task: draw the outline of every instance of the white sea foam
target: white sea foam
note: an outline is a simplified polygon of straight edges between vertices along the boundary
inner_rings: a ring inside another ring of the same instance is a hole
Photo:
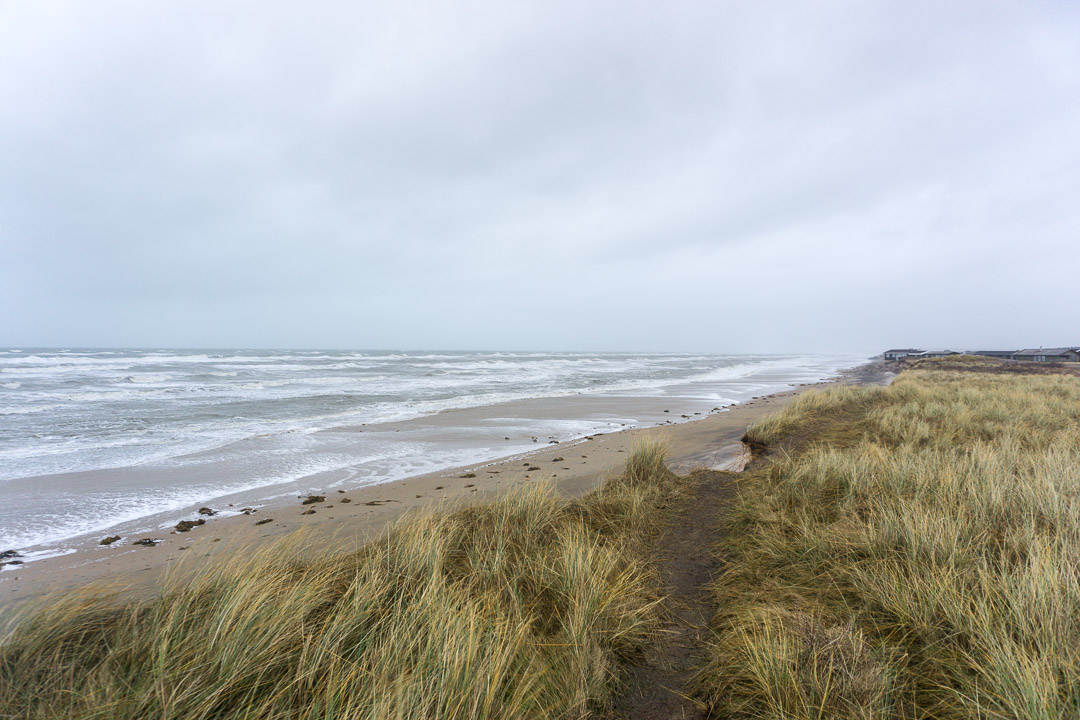
[[[358,446],[326,454],[320,430],[409,420],[441,412],[533,398],[584,395],[667,397],[724,406],[759,394],[826,377],[860,359],[816,356],[724,356],[697,354],[473,353],[87,351],[8,353],[0,357],[0,375],[11,374],[0,386],[0,501],[0,524],[9,543],[54,542],[174,510],[227,493],[290,485],[311,474],[332,473],[342,482],[382,482],[419,469],[431,457],[436,464],[505,451],[505,445],[480,448],[428,447],[429,453],[402,441],[373,453]],[[76,496],[63,518],[34,509],[36,501],[11,489],[30,486],[17,480],[68,472],[65,488]],[[207,485],[200,475],[226,463],[243,482]],[[540,421],[506,424],[506,434],[542,433]],[[15,535],[11,507],[39,518]],[[92,477],[104,487],[77,487],[83,472],[115,468]],[[153,480],[163,473],[177,474],[176,486],[164,490]],[[104,504],[92,500],[95,491],[115,492]],[[111,478],[126,467],[125,477],[124,484]]]

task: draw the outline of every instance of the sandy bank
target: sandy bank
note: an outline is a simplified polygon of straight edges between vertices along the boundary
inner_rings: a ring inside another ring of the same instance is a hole
[[[319,493],[325,500],[304,505],[299,497],[282,504],[264,507],[250,515],[214,518],[186,533],[157,533],[162,542],[153,547],[134,547],[128,537],[110,547],[87,546],[76,554],[37,561],[0,575],[0,613],[7,615],[31,599],[96,582],[108,582],[143,590],[152,588],[167,576],[191,571],[222,555],[238,553],[302,529],[309,533],[314,545],[324,544],[328,551],[353,549],[379,533],[389,522],[411,510],[440,503],[488,500],[516,485],[546,479],[569,495],[587,493],[608,473],[620,471],[625,455],[639,437],[661,438],[669,444],[669,466],[681,473],[696,467],[738,469],[745,453],[740,439],[749,424],[780,407],[811,386],[803,386],[787,392],[775,394],[684,422],[677,409],[671,410],[675,423],[592,436],[584,440],[555,444],[539,444],[534,451],[505,457],[498,461],[416,476],[401,481],[338,492],[330,489]],[[850,370],[832,383],[882,383],[892,376],[877,363]],[[460,412],[453,422],[461,423]]]

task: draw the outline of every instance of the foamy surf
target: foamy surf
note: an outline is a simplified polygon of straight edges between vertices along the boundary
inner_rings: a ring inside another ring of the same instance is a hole
[[[99,351],[54,353],[8,351],[0,356],[0,538],[0,549],[45,550],[120,527],[155,530],[174,522],[199,503],[250,504],[310,489],[367,485],[528,451],[539,442],[568,441],[585,435],[671,420],[660,406],[669,403],[689,418],[797,384],[820,381],[861,362],[861,358],[811,355],[767,356],[684,354],[272,352]],[[528,403],[513,408],[521,415],[508,416],[496,407],[547,398],[544,414],[531,414]],[[470,411],[495,407],[489,414]]]

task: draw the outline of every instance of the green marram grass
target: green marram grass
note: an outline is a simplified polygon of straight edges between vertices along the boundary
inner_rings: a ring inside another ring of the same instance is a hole
[[[329,553],[301,537],[287,540],[248,557],[218,564],[148,600],[126,600],[98,589],[76,592],[22,620],[0,645],[0,717],[136,719],[291,719],[579,718],[605,706],[618,686],[621,662],[641,651],[659,633],[662,622],[656,576],[648,557],[662,511],[678,493],[679,480],[664,468],[662,446],[643,443],[630,455],[625,472],[583,499],[561,499],[549,483],[529,484],[490,504],[428,511],[405,517],[379,539],[354,552]]]
[[[943,718],[1055,720],[1080,717],[1080,378],[1060,375],[1015,375],[918,369],[903,373],[887,388],[843,387],[804,395],[786,409],[749,429],[748,438],[758,449],[769,448],[770,458],[741,479],[738,503],[729,518],[728,569],[714,586],[718,608],[710,661],[698,678],[717,717],[807,719]]]

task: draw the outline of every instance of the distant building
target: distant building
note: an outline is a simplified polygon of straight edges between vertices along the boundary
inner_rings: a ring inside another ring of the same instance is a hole
[[[1005,359],[1013,359],[1013,357],[1017,351],[1015,350],[977,350],[975,351],[967,351],[967,354],[978,356]]]
[[[986,350],[964,351],[966,355],[1031,362],[1080,362],[1080,346],[1073,347],[1028,349],[1016,351],[1008,350]],[[884,352],[884,359],[894,361],[909,359],[938,358],[958,355],[962,353],[950,350],[923,350],[911,348],[904,349],[891,349]]]
[[[1080,348],[1074,347],[1067,348],[1052,348],[1026,349],[1015,352],[1012,356],[1013,359],[1021,361],[1046,362],[1080,362]]]
[[[885,360],[897,360],[912,354],[922,353],[923,351],[919,349],[907,348],[909,349],[892,349],[885,351],[884,356]]]
[[[937,358],[959,355],[959,352],[948,350],[931,350],[929,351],[923,351],[907,354],[906,359]]]

